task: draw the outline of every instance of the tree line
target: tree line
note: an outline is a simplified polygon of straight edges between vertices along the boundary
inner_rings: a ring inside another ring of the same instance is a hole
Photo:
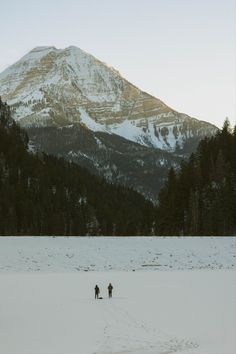
[[[227,118],[222,128],[215,136],[203,139],[198,146],[196,153],[192,154],[188,161],[183,161],[179,170],[170,169],[166,183],[159,193],[159,200],[157,214],[157,233],[161,235],[236,235],[236,126],[231,130],[229,122]]]

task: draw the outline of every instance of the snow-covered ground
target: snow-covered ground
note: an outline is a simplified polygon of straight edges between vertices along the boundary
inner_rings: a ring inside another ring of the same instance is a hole
[[[2,237],[0,240],[0,271],[44,271],[69,272],[73,271],[140,270],[175,270],[198,269],[232,269],[236,270],[236,237],[209,237],[205,238],[195,237],[182,238],[174,237],[86,237]]]
[[[8,238],[0,238],[0,354],[7,354],[207,354],[235,354],[236,348],[236,238],[160,238],[22,238]],[[93,290],[95,284],[100,285],[102,300],[95,300]],[[110,281],[114,287],[114,296],[111,300],[107,298],[107,286]],[[153,265],[157,261],[160,266]]]

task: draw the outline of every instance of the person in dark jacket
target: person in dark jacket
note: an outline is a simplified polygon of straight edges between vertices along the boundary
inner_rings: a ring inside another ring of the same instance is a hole
[[[109,283],[108,288],[108,295],[110,299],[112,297],[112,293],[113,287],[111,283]]]
[[[95,299],[98,299],[99,297],[100,290],[97,284],[94,289],[95,291]]]

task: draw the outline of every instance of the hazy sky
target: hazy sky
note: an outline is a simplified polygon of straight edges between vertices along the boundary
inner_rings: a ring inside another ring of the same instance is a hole
[[[123,76],[140,88],[156,96],[175,109],[201,119],[209,121],[220,126],[227,115],[234,125],[236,118],[236,0],[0,0],[0,26],[1,40],[0,71],[13,63],[31,49],[36,46],[53,45],[59,48],[75,45],[89,52],[119,70]]]

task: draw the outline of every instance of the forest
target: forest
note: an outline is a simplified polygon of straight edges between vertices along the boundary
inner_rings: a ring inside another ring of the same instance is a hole
[[[125,187],[109,184],[102,178],[92,175],[86,170],[73,163],[39,152],[30,153],[28,134],[19,127],[11,117],[10,108],[0,100],[0,235],[99,235],[149,235],[154,233],[155,208],[152,203],[136,192]]]
[[[179,170],[170,169],[167,180],[159,195],[157,215],[157,233],[161,235],[204,235],[208,236],[227,235],[236,235],[236,127],[231,130],[229,122],[226,118],[223,128],[215,136],[206,138],[201,141],[195,153],[191,155],[187,161],[183,161]]]
[[[29,148],[29,139],[27,134],[11,117],[10,108],[0,100],[0,235],[104,235],[131,236],[140,235],[187,236],[236,235],[236,126],[232,130],[227,119],[223,127],[215,136],[206,138],[200,142],[196,152],[192,154],[188,160],[184,160],[179,168],[171,168],[165,184],[161,190],[156,205],[154,205],[137,192],[127,187],[108,183],[105,179],[91,174],[85,169],[80,167],[76,164],[41,152],[31,152]]]

